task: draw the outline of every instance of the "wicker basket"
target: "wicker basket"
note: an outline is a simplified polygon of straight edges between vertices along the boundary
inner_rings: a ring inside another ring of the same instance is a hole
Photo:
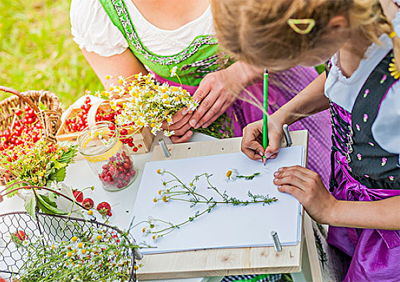
[[[137,147],[137,151],[133,152],[131,148],[128,151],[132,154],[140,154],[149,153],[154,137],[149,127],[145,127],[133,136],[134,143]],[[67,119],[77,116],[82,110],[80,107],[70,108],[70,113],[61,125],[57,133],[56,137],[59,142],[66,141],[72,142],[76,142],[77,139],[81,132],[68,132],[68,128],[66,122]],[[108,101],[103,101],[91,105],[87,118],[88,124],[91,128],[95,125],[96,121],[95,117],[99,109],[105,112],[111,112],[111,107]],[[116,100],[117,105],[121,106],[126,100],[120,99],[122,100]]]
[[[0,130],[3,131],[10,127],[15,119],[19,119],[21,118],[15,115],[15,110],[19,108],[21,109],[27,105],[32,108],[35,112],[44,129],[44,135],[47,141],[55,143],[56,141],[56,133],[61,124],[61,116],[62,112],[58,98],[55,94],[48,91],[40,90],[42,91],[28,91],[21,93],[16,90],[6,87],[0,85],[0,90],[6,92],[16,95],[8,98],[0,102]],[[5,181],[3,177],[4,169],[0,168],[0,185],[4,185]],[[48,108],[45,110],[41,110],[38,106],[41,104]],[[13,180],[12,176],[9,180]]]
[[[0,85],[0,90],[9,93],[15,94],[17,96],[12,96],[0,102],[0,130],[4,131],[6,129],[11,125],[15,117],[14,111],[18,108],[22,108],[27,105],[33,109],[38,117],[44,128],[44,133],[47,140],[54,143],[56,142],[56,133],[61,124],[61,116],[62,112],[58,98],[55,94],[48,91],[40,90],[42,91],[28,91],[21,93],[16,90],[6,87]],[[39,109],[40,102],[49,109],[45,110]]]

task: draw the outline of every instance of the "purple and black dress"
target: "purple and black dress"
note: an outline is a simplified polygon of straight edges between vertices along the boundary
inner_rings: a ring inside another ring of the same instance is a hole
[[[388,152],[379,145],[373,135],[373,125],[379,113],[382,102],[391,88],[400,81],[392,76],[389,71],[389,65],[392,61],[394,51],[390,51],[376,67],[369,76],[358,95],[350,112],[331,101],[332,133],[333,148],[332,153],[332,175],[330,185],[330,191],[336,199],[348,201],[376,201],[400,195],[400,178],[399,155]],[[400,232],[396,230],[363,229],[339,227],[329,227],[328,242],[339,249],[350,258],[347,271],[343,281],[374,281],[400,281]]]

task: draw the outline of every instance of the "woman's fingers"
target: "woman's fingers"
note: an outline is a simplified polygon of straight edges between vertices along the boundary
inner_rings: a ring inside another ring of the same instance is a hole
[[[186,124],[187,124],[190,119],[193,116],[190,114],[185,114],[187,115],[180,117],[179,115],[176,120],[175,118],[175,114],[174,116],[172,120],[173,120],[173,123],[169,125],[169,129],[172,130],[176,130],[181,128]]]
[[[189,141],[193,134],[193,132],[189,130],[190,131],[187,131],[184,135],[180,136],[174,135],[170,137],[171,140],[174,144],[179,143],[184,143]]]
[[[199,122],[201,119],[209,110],[214,105],[218,98],[218,95],[216,94],[209,93],[205,99],[201,102],[199,106],[193,114],[193,115],[189,122],[191,126],[195,128],[196,129],[200,127],[200,123]]]

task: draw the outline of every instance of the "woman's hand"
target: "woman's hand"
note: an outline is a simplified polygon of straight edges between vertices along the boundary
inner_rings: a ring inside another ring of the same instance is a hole
[[[191,130],[190,131],[191,127],[187,121],[191,118],[192,114],[187,114],[189,113],[182,114],[182,110],[181,110],[172,117],[172,124],[168,125],[167,122],[163,122],[163,126],[161,127],[165,130],[166,129],[170,131],[174,131],[174,136],[173,134],[170,138],[173,143],[184,143],[189,141],[193,134]]]
[[[206,128],[227,110],[236,100],[241,91],[255,80],[262,77],[262,72],[241,62],[237,62],[228,67],[227,69],[208,74],[201,82],[197,90],[193,96],[194,99],[201,102],[198,108],[194,113],[189,122],[190,125],[196,129],[200,127]]]
[[[268,159],[273,159],[277,156],[279,151],[280,145],[283,135],[283,124],[279,119],[275,118],[275,114],[268,117],[268,145],[265,151],[262,144],[263,134],[263,120],[258,121],[250,124],[245,127],[243,131],[243,136],[241,145],[241,149],[243,153],[247,155],[250,159],[262,161],[262,156],[264,156]]]
[[[309,215],[317,222],[325,224],[330,224],[333,215],[335,207],[338,202],[328,191],[325,187],[319,175],[312,171],[300,166],[294,166],[292,167],[288,167],[280,168],[275,174],[274,184],[278,186],[278,190],[281,192],[290,194],[296,198],[304,207]]]
[[[236,100],[240,92],[246,87],[258,78],[262,78],[262,71],[259,70],[240,62],[236,62],[226,69],[208,74],[201,82],[196,92],[194,93],[193,98],[201,103],[194,113],[184,109],[174,115],[172,124],[167,127],[166,122],[163,126],[164,129],[167,128],[174,131],[176,135],[170,139],[175,143],[188,142],[192,134],[191,129],[192,127],[196,129],[200,127],[206,128],[227,110]]]

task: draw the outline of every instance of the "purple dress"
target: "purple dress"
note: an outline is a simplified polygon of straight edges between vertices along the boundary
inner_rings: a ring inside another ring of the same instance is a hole
[[[329,182],[330,168],[330,154],[331,140],[330,119],[328,110],[306,118],[305,118],[289,126],[291,130],[300,130],[307,129],[310,134],[309,148],[308,167],[319,174],[327,187]],[[269,81],[269,90],[268,95],[269,101],[268,113],[272,114],[282,106],[294,97],[316,78],[318,75],[315,69],[302,67],[298,66],[290,70],[274,74],[270,74]],[[240,95],[244,100],[238,99],[226,112],[231,116],[233,123],[235,136],[242,136],[242,130],[247,125],[263,118],[263,113],[259,108],[246,100],[257,100],[262,106],[263,98],[263,82],[258,82],[246,88],[247,91],[251,93],[251,97],[245,90]],[[161,82],[167,82],[171,85],[180,86],[180,85],[156,75],[156,79]],[[190,86],[182,85],[188,92],[193,94],[197,88],[196,86]]]
[[[385,151],[374,139],[371,128],[379,112],[380,105],[389,89],[398,81],[391,76],[388,70],[388,66],[394,53],[390,52],[370,75],[357,97],[351,113],[336,104],[332,103],[331,107],[333,136],[333,148],[332,159],[333,173],[330,185],[330,190],[335,199],[349,201],[376,201],[391,197],[400,195],[400,168],[398,164],[398,155]],[[400,233],[396,230],[361,229],[340,227],[329,227],[328,243],[336,247],[350,258],[343,281],[349,282],[359,281],[368,282],[384,281],[388,282],[400,281]]]

